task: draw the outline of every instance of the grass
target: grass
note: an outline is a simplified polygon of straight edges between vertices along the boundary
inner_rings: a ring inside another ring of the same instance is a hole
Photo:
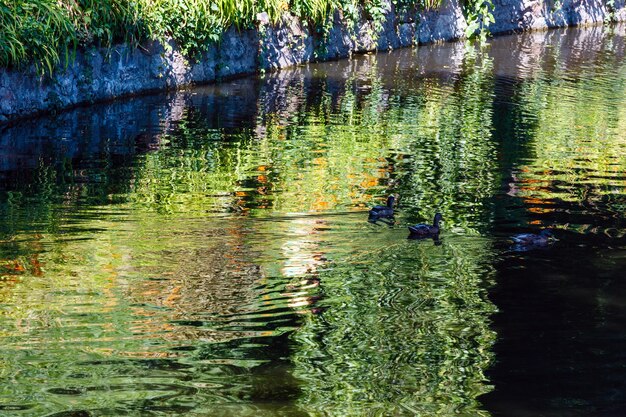
[[[258,12],[266,12],[272,22],[276,23],[283,12],[289,12],[319,27],[328,26],[333,10],[344,10],[344,15],[356,18],[355,10],[360,10],[375,20],[385,19],[382,0],[0,0],[0,67],[20,67],[33,63],[42,72],[52,72],[53,68],[63,60],[68,63],[77,47],[94,45],[107,47],[117,42],[128,42],[134,44],[151,39],[159,40],[174,39],[180,46],[183,53],[192,57],[207,49],[210,44],[218,41],[222,33],[229,27],[248,28],[254,26]],[[436,6],[440,0],[393,0],[399,8],[431,8]]]

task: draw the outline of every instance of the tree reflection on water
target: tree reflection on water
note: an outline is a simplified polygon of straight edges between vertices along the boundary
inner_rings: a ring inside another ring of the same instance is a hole
[[[187,91],[100,105],[6,128],[0,137],[0,276],[2,346],[0,406],[40,414],[82,410],[105,416],[131,413],[210,415],[489,415],[476,398],[494,389],[485,372],[496,363],[492,320],[497,309],[487,296],[496,283],[506,282],[507,262],[527,259],[504,248],[501,238],[521,228],[538,228],[558,224],[559,231],[623,237],[623,229],[614,220],[623,212],[624,112],[623,29],[534,33],[493,40],[486,50],[457,43],[354,58],[350,61],[319,64]],[[445,223],[440,242],[407,240],[406,224],[430,220],[435,211],[443,212]],[[401,196],[396,226],[368,224],[367,209],[394,192]]]

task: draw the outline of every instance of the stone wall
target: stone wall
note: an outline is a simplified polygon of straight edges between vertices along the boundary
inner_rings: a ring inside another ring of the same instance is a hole
[[[32,67],[21,71],[0,69],[0,123],[37,114],[130,95],[177,88],[192,84],[208,83],[226,78],[296,65],[315,60],[327,60],[348,57],[352,54],[375,50],[385,50],[421,44],[458,39],[464,35],[466,23],[459,0],[444,0],[440,8],[422,12],[417,16],[398,16],[390,1],[383,30],[374,37],[373,23],[365,20],[349,27],[339,13],[335,13],[333,26],[325,43],[311,28],[294,17],[286,14],[278,25],[272,27],[263,14],[259,16],[258,29],[238,31],[231,27],[218,45],[212,45],[199,62],[187,62],[173,42],[166,46],[154,41],[135,49],[122,44],[110,49],[89,49],[77,52],[76,58],[67,68],[59,67],[52,76],[40,76]],[[564,0],[558,5],[552,0],[494,0],[496,21],[489,29],[495,34],[513,31],[601,23],[611,15],[603,0]],[[615,20],[626,21],[625,0],[616,0],[614,14]]]

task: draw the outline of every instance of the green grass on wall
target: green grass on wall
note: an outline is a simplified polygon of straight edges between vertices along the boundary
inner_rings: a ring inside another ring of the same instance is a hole
[[[357,19],[362,16],[374,21],[375,30],[381,30],[387,7],[385,0],[0,0],[0,67],[19,67],[34,63],[40,72],[51,72],[57,64],[70,62],[77,47],[94,45],[107,47],[117,42],[128,42],[135,45],[144,40],[163,40],[171,38],[178,43],[183,53],[192,59],[213,43],[218,42],[222,33],[229,27],[233,25],[241,29],[254,26],[258,12],[266,12],[273,23],[278,22],[282,13],[287,12],[299,17],[322,30],[330,24],[332,13],[336,10],[341,10],[348,21]],[[436,7],[440,0],[392,0],[397,8],[404,12]]]

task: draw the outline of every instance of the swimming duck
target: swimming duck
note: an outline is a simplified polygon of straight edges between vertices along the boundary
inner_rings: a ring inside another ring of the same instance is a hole
[[[556,239],[550,229],[544,229],[538,234],[529,233],[519,234],[511,237],[511,239],[516,245],[529,246],[544,246]]]
[[[382,218],[394,218],[394,206],[396,198],[394,195],[390,195],[387,199],[387,205],[385,206],[377,205],[370,209],[369,214],[369,221],[375,221]]]
[[[433,225],[423,224],[418,224],[408,227],[410,232],[410,237],[422,237],[435,236],[439,234],[440,230],[440,226],[439,224],[442,219],[441,213],[436,213],[433,221]]]

